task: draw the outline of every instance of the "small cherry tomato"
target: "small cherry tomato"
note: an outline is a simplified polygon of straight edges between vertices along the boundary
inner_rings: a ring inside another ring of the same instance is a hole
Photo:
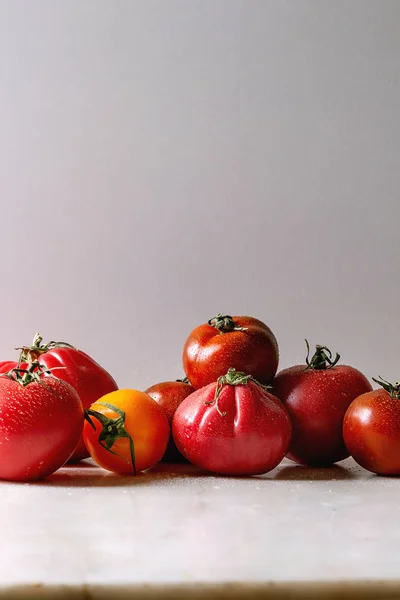
[[[82,433],[84,415],[82,403],[76,391],[67,383],[43,371],[38,363],[31,363],[25,371],[16,369],[0,376],[0,479],[26,482],[43,478],[51,474],[63,465],[70,457]]]
[[[261,383],[266,384],[270,383],[274,376],[278,367],[279,353],[277,341],[270,328],[264,323],[252,317],[242,316],[231,316],[218,314],[215,318],[211,319],[205,324],[199,326],[191,332],[185,343],[182,357],[184,370],[189,381],[194,388],[198,389],[214,382],[231,368],[251,375]]]
[[[117,473],[134,473],[148,469],[160,461],[164,454],[169,440],[170,428],[165,412],[148,394],[137,390],[123,389],[105,395],[85,411],[85,421],[83,435],[86,447],[94,461],[103,468]]]
[[[149,395],[164,409],[171,427],[174,414],[178,407],[185,398],[195,391],[193,387],[189,383],[187,379],[182,380],[168,381],[155,384],[144,391]],[[162,460],[166,462],[180,462],[186,460],[177,449],[171,434],[170,439],[164,456]]]
[[[345,412],[352,401],[359,395],[372,389],[371,385],[363,374],[355,368],[345,365],[338,365],[339,354],[333,360],[331,351],[324,346],[317,346],[314,356],[309,361],[309,347],[307,342],[308,352],[305,365],[299,365],[282,370],[275,378],[271,390],[285,405],[289,413],[293,428],[292,439],[287,456],[295,462],[316,466],[325,466],[347,458],[349,454],[343,439],[342,428]]]
[[[187,459],[199,467],[216,473],[230,475],[253,475],[265,473],[276,467],[283,458],[287,450],[291,434],[291,423],[286,410],[281,402],[249,375],[229,369],[226,375],[221,377],[215,382],[198,390],[186,398],[175,411],[172,428],[174,439],[178,449]]]
[[[376,383],[381,385],[383,389],[377,389],[358,396],[350,405],[345,415],[343,426],[343,434],[345,443],[350,454],[361,466],[370,471],[382,475],[400,475],[400,381],[392,385],[388,381],[373,379]]]

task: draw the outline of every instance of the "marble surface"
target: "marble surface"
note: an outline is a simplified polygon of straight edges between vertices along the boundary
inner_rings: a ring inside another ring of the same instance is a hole
[[[89,461],[63,468],[43,482],[31,484],[0,483],[1,552],[0,569],[0,597],[42,597],[47,593],[51,597],[106,598],[112,589],[114,597],[192,597],[244,597],[252,590],[252,597],[303,598],[347,597],[400,598],[400,479],[375,476],[363,470],[350,459],[330,469],[310,469],[285,461],[271,473],[254,478],[231,478],[209,475],[190,466],[160,465],[150,472],[135,477],[123,477],[101,470]]]

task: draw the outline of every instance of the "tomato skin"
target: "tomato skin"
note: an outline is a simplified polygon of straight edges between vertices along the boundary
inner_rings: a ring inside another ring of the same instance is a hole
[[[224,385],[218,399],[219,410],[225,414],[221,415],[213,401],[217,385],[216,381],[196,391],[183,401],[175,412],[172,426],[173,436],[178,449],[188,460],[204,470],[227,475],[253,475],[265,473],[276,467],[285,455],[291,437],[291,424],[287,412],[281,403],[268,392],[252,381],[242,385]]]
[[[0,374],[2,373],[6,373],[17,367],[17,362],[15,361],[4,361],[0,362]],[[21,365],[22,367],[25,365]]]
[[[326,466],[342,460],[348,457],[349,453],[344,443],[342,432],[343,419],[347,409],[353,400],[362,393],[370,391],[372,386],[363,374],[355,368],[345,365],[339,365],[326,369],[310,369],[305,365],[299,365],[282,370],[275,378],[272,387],[272,391],[285,405],[291,418],[293,429],[292,438],[287,457],[296,462],[313,466]]]
[[[168,381],[155,384],[144,391],[151,397],[163,408],[165,412],[170,425],[172,426],[173,417],[177,408],[185,398],[195,391],[191,385],[182,381]],[[169,442],[166,451],[162,460],[166,462],[181,462],[186,460],[177,449],[171,433]]]
[[[112,392],[104,396],[89,408],[111,418],[117,418],[117,413],[102,404],[107,403],[125,412],[125,428],[132,438],[134,443],[136,467],[137,471],[145,470],[153,466],[160,461],[164,454],[167,446],[170,434],[170,427],[164,410],[147,394],[138,390],[125,389]],[[97,464],[107,470],[123,474],[133,474],[133,469],[130,452],[129,440],[125,438],[118,439],[110,449],[118,455],[112,454],[99,443],[98,439],[102,428],[97,418],[91,415],[95,430],[87,420],[84,424],[83,438],[91,456]]]
[[[385,389],[378,389],[359,396],[351,403],[345,415],[343,426],[343,436],[347,449],[356,462],[369,471],[382,475],[400,475],[400,400],[392,397]]]
[[[278,368],[279,354],[278,343],[271,329],[264,323],[256,318],[245,316],[232,316],[235,326],[246,328],[245,330],[233,330],[222,333],[215,327],[207,323],[199,326],[192,331],[185,342],[182,357],[183,366],[187,377],[194,388],[198,389],[214,382],[231,368],[250,374],[261,383],[267,384],[271,382]]]
[[[12,481],[28,482],[46,477],[62,466],[70,457],[82,433],[84,416],[82,403],[77,393],[69,384],[54,377],[46,376],[42,378],[43,384],[35,381],[24,387],[19,383],[3,375],[0,379],[0,478]]]
[[[67,348],[59,347],[50,350],[42,355],[38,358],[39,363],[52,370],[55,376],[67,382],[74,387],[81,399],[84,408],[89,408],[94,402],[107,393],[117,390],[118,386],[113,378],[109,373],[87,354],[80,350],[73,348]],[[90,456],[84,444],[83,437],[81,437],[73,454],[70,459],[71,463]]]

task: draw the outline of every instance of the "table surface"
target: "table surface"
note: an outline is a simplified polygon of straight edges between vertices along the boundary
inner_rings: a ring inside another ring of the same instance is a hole
[[[286,460],[275,470],[265,475],[251,478],[213,476],[188,465],[159,465],[150,472],[133,477],[119,476],[102,470],[89,461],[63,468],[44,481],[32,484],[0,483],[1,530],[0,595],[13,593],[13,597],[34,597],[51,591],[52,596],[90,598],[125,597],[200,597],[203,589],[206,598],[243,597],[252,589],[254,597],[299,598],[342,597],[346,589],[352,597],[385,597],[400,598],[400,479],[377,477],[363,470],[349,459],[332,468],[314,469],[298,466]]]

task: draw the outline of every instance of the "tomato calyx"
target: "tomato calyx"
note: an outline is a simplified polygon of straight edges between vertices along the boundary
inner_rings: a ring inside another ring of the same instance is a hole
[[[27,368],[23,368],[19,365],[7,372],[0,374],[0,376],[6,377],[11,380],[14,381],[24,387],[35,382],[41,385],[53,393],[58,396],[58,393],[44,382],[42,378],[43,375],[51,376],[57,379],[53,374],[52,371],[56,369],[65,368],[63,367],[55,367],[52,369],[45,367],[37,361],[29,362]]]
[[[264,389],[270,389],[271,386],[266,386],[257,381],[254,377],[243,372],[238,371],[234,368],[229,368],[225,375],[221,376],[217,379],[217,384],[213,400],[205,402],[205,405],[214,405],[218,413],[223,417],[228,413],[222,412],[219,407],[218,401],[222,390],[225,385],[229,385],[233,386],[240,385],[246,385],[250,381],[251,381],[260,387]]]
[[[208,325],[214,327],[218,330],[220,334],[226,333],[232,331],[243,331],[247,330],[247,328],[236,326],[236,325],[231,315],[222,315],[222,313],[218,313],[216,316],[208,321]]]
[[[134,475],[137,474],[136,468],[134,444],[132,437],[125,429],[125,412],[121,409],[111,404],[103,402],[97,402],[98,405],[104,406],[117,413],[119,416],[114,418],[108,417],[102,413],[91,409],[85,409],[85,418],[94,430],[96,427],[91,418],[92,417],[98,420],[102,427],[101,431],[98,438],[98,443],[110,453],[120,457],[129,462],[126,458],[112,450],[114,443],[119,439],[125,438],[129,440],[130,450],[130,457]]]
[[[176,379],[175,382],[189,384],[190,386],[190,383],[187,377],[185,377],[181,379]]]
[[[306,363],[307,365],[306,370],[310,369],[317,370],[327,370],[334,367],[338,363],[340,356],[337,352],[335,358],[333,358],[333,354],[328,347],[320,345],[315,345],[315,352],[311,358],[309,358],[310,354],[310,347],[309,343],[307,339],[305,339],[307,350]]]
[[[42,336],[38,332],[34,337],[33,342],[31,346],[22,346],[15,349],[21,351],[19,359],[19,363],[24,362],[28,362],[30,363],[35,361],[42,355],[55,348],[68,348],[73,349],[75,347],[65,342],[59,342],[51,341],[43,345],[43,340]]]
[[[379,385],[388,392],[393,399],[400,400],[400,381],[397,381],[392,384],[389,382],[385,380],[380,376],[379,375],[379,379],[373,378],[372,379],[373,381]]]

